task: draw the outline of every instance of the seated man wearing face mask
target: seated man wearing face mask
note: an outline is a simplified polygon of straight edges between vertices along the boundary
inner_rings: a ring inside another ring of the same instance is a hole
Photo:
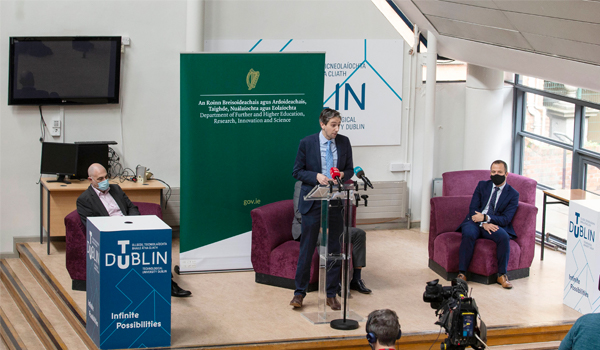
[[[89,188],[81,194],[77,200],[77,211],[84,226],[87,224],[87,217],[106,216],[119,216],[140,215],[138,208],[130,200],[118,184],[109,184],[108,175],[106,170],[101,164],[95,163],[88,168],[88,180],[91,182]],[[172,279],[172,288],[171,295],[177,297],[183,297],[191,295],[191,292],[181,289]]]
[[[472,259],[475,243],[478,238],[489,239],[495,242],[497,246],[498,272],[497,282],[505,289],[513,288],[506,274],[510,251],[510,239],[516,238],[516,234],[511,223],[517,209],[519,200],[519,194],[516,190],[506,183],[507,172],[507,164],[501,160],[495,160],[491,166],[491,179],[486,181],[479,181],[472,198],[467,216],[457,231],[463,233],[459,253],[459,273],[457,277],[466,281],[466,273]]]

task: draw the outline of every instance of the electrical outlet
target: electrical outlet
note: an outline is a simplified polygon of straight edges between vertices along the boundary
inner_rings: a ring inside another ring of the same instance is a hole
[[[58,117],[54,118],[53,119],[50,126],[50,135],[56,137],[62,136],[61,135],[61,119]]]
[[[409,163],[390,163],[390,170],[391,172],[410,171],[411,169],[411,164]]]

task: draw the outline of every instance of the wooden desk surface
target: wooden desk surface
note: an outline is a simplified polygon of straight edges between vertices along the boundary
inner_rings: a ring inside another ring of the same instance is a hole
[[[581,189],[566,189],[562,190],[548,190],[542,191],[547,195],[553,198],[563,201],[568,202],[572,200],[600,199],[600,195],[597,195],[591,192],[586,191]]]
[[[65,232],[64,217],[74,210],[76,210],[76,202],[78,197],[89,187],[90,183],[88,180],[71,180],[72,184],[56,183],[57,182],[48,183],[48,180],[54,180],[56,177],[47,177],[41,179],[42,191],[40,201],[42,215],[41,222],[41,235],[44,228],[47,232],[50,227],[50,236],[64,236]],[[110,183],[119,185],[127,195],[132,202],[144,202],[161,204],[161,191],[166,187],[157,180],[149,180],[144,184],[134,183],[130,181],[119,182],[119,179],[111,179]]]
[[[41,179],[42,186],[48,191],[76,191],[83,192],[89,187],[90,183],[88,180],[70,180],[72,184],[67,184],[55,182],[48,183],[48,180],[55,180],[55,177],[46,177]],[[149,180],[142,184],[136,183],[129,181],[120,182],[119,179],[112,179],[108,181],[111,184],[118,184],[124,191],[147,190],[158,190],[166,188],[163,184],[156,180]]]

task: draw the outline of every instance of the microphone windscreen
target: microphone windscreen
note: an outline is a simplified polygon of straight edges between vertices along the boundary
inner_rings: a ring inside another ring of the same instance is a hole
[[[360,177],[364,176],[364,172],[362,168],[358,166],[354,168],[354,172],[358,178],[362,178]]]
[[[335,179],[337,177],[341,177],[341,175],[339,169],[335,167],[332,167],[330,170],[330,172],[331,178]]]

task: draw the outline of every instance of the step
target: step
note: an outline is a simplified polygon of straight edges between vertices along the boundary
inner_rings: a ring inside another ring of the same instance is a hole
[[[10,293],[19,308],[29,322],[33,330],[45,347],[51,349],[85,349],[85,345],[77,333],[76,333],[52,300],[24,264],[21,259],[7,259],[2,262],[3,281],[6,285],[8,281],[12,286],[5,285],[9,291],[13,288],[13,292]]]
[[[5,327],[3,321],[3,326],[2,337],[8,346],[7,349],[42,349],[43,345],[38,338],[25,317],[13,299],[3,283],[0,283],[0,304],[3,312],[2,319],[7,321],[6,323],[12,327],[12,330]],[[6,341],[7,337],[15,339],[15,341]],[[5,329],[9,332],[14,332],[12,335],[6,334]]]
[[[58,308],[72,328],[78,335],[80,339],[84,342],[88,349],[97,350],[97,348],[91,339],[87,334],[86,329],[85,311],[81,309],[66,289],[61,284],[42,260],[28,244],[17,244],[17,249],[20,255],[21,260],[29,270],[30,272]],[[64,265],[64,258],[60,264]],[[51,264],[57,261],[49,261]],[[85,293],[81,296],[85,299]]]
[[[529,343],[521,344],[515,344],[495,346],[489,347],[490,350],[555,350],[559,348],[561,341],[552,341],[550,342]]]

